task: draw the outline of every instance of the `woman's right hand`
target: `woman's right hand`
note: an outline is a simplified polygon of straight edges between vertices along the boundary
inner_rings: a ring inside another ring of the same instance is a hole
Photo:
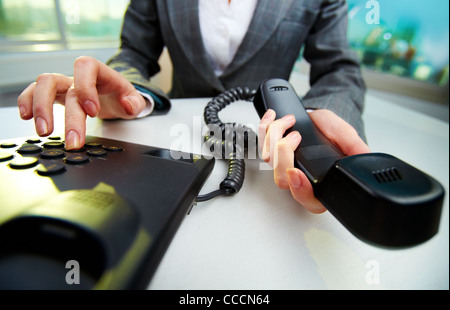
[[[39,136],[49,136],[53,131],[53,106],[55,102],[65,105],[65,140],[67,149],[78,149],[84,145],[86,133],[86,116],[108,119],[115,118],[134,119],[145,107],[145,100],[136,90],[133,85],[120,74],[103,63],[90,57],[84,56],[77,59],[74,64],[74,77],[69,77],[58,74],[42,74],[18,96],[18,105],[21,119],[28,120],[34,118],[36,131]]]

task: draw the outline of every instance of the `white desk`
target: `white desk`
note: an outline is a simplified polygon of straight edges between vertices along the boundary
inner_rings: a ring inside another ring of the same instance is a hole
[[[260,169],[267,166],[259,159],[247,161],[246,180],[241,191],[233,197],[221,198],[198,204],[185,219],[172,242],[148,289],[449,289],[449,128],[448,124],[368,95],[366,109],[364,116],[369,144],[372,150],[391,154],[400,158],[433,176],[443,184],[447,192],[438,235],[422,245],[404,250],[385,250],[365,244],[352,235],[330,214],[314,215],[307,212],[294,201],[288,192],[277,188],[272,180],[272,171]],[[204,129],[202,115],[206,99],[173,100],[173,107],[168,116],[157,116],[131,121],[102,121],[88,118],[88,134],[168,148],[174,148],[197,153],[201,152],[201,138],[198,133]],[[35,135],[33,123],[20,120],[16,108],[1,108],[0,113],[0,139]],[[248,124],[256,128],[259,119],[250,102],[232,104],[220,114],[222,120]],[[226,162],[218,160],[212,174],[203,188],[202,194],[216,189],[226,173]],[[55,113],[57,134],[63,134],[63,107],[57,106]],[[180,136],[183,129],[188,129],[188,135]]]

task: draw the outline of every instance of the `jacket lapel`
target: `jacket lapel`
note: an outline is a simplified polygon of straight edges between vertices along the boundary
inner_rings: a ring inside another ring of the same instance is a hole
[[[177,39],[181,48],[186,56],[200,75],[204,76],[206,80],[218,89],[223,89],[223,86],[219,79],[215,76],[213,67],[210,62],[205,48],[204,47],[200,29],[199,18],[198,0],[181,0],[166,0],[166,3],[170,17],[170,21],[173,28],[173,32]]]
[[[248,30],[232,62],[224,71],[223,76],[224,77],[236,70],[247,62],[254,54],[258,52],[272,35],[285,15],[291,5],[293,0],[274,1],[272,0],[258,0],[253,17]]]
[[[166,3],[173,31],[184,53],[198,72],[202,76],[217,89],[224,89],[221,79],[238,69],[248,61],[254,54],[258,52],[272,35],[285,15],[291,5],[293,0],[273,1],[275,0],[258,0],[253,17],[248,30],[233,60],[225,70],[221,77],[216,77],[203,44],[199,21],[199,17],[198,0],[166,0]]]

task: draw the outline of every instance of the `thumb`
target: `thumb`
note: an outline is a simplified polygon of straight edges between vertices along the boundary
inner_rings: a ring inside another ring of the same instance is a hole
[[[125,96],[120,100],[120,104],[127,115],[124,115],[123,118],[134,118],[140,114],[144,109],[146,106],[146,101],[143,96],[136,92],[135,93],[131,95]]]

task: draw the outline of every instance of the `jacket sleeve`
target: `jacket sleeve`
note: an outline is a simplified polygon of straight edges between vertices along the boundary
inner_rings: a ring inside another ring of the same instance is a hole
[[[151,77],[160,71],[158,61],[164,47],[164,43],[161,34],[158,15],[155,1],[151,0],[132,0],[125,14],[121,35],[121,46],[118,52],[106,63],[112,68],[119,72],[133,84],[140,91],[145,92],[152,96],[155,101],[155,109],[154,114],[163,113],[167,112],[170,107],[170,102],[168,96],[151,82]]]
[[[319,109],[330,109],[354,127],[362,139],[366,141],[362,116],[366,88],[360,72],[359,61],[356,55],[349,47],[347,39],[347,15],[348,9],[345,0],[325,0],[322,4],[321,11],[312,29],[305,44],[304,57],[311,65],[310,74],[311,89],[302,100],[306,108]]]

